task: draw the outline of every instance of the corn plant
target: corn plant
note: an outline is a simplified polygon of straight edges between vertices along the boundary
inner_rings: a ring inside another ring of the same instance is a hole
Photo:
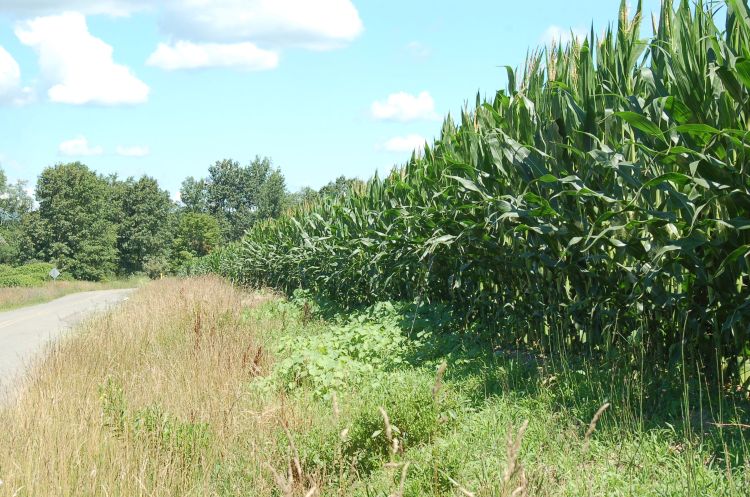
[[[386,299],[449,303],[468,318],[496,327],[499,338],[545,348],[568,347],[591,351],[615,351],[637,342],[656,360],[690,359],[737,381],[750,352],[750,312],[748,258],[750,254],[750,180],[747,163],[750,107],[750,12],[744,0],[727,0],[720,5],[725,26],[718,27],[715,5],[663,2],[659,18],[652,19],[654,36],[647,41],[640,36],[643,14],[640,3],[632,16],[622,4],[617,25],[598,35],[531,52],[522,71],[507,69],[508,87],[488,100],[476,99],[476,108],[463,110],[458,123],[448,116],[437,141],[384,179],[376,177],[350,195],[295,208],[278,220],[261,223],[248,233],[231,264],[232,276],[246,283],[271,286],[290,291],[303,286],[349,305]]]

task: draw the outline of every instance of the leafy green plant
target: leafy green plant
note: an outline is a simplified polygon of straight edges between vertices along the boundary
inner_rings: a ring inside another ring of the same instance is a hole
[[[623,3],[616,28],[607,29],[604,34],[532,52],[521,74],[508,68],[508,88],[464,111],[456,124],[449,116],[436,142],[385,179],[375,178],[349,195],[303,204],[279,219],[256,224],[241,242],[239,281],[291,291],[301,287],[348,305],[370,304],[382,300],[447,303],[468,322],[480,322],[497,333],[497,340],[510,344],[520,342],[543,350],[569,350],[598,354],[627,350],[636,341],[650,361],[666,365],[683,363],[712,375],[721,383],[748,383],[740,374],[750,348],[750,229],[750,178],[747,171],[750,32],[750,12],[743,1],[725,1],[725,27],[719,28],[713,7],[663,1],[652,40],[640,38],[643,13],[640,3],[631,17]]]
[[[55,265],[46,263],[33,263],[15,267],[6,265],[0,265],[0,287],[32,287],[39,286],[52,280],[49,274]],[[66,280],[70,280],[71,276],[63,272],[59,279]]]
[[[390,321],[374,321],[361,314],[347,323],[328,327],[319,333],[295,336],[285,336],[279,340],[279,352],[284,358],[275,368],[273,374],[265,381],[281,385],[288,390],[294,390],[302,386],[309,388],[317,395],[324,397],[351,384],[366,380],[370,384],[378,384],[382,379],[382,373],[404,363],[403,350],[406,345],[406,339],[397,323]]]

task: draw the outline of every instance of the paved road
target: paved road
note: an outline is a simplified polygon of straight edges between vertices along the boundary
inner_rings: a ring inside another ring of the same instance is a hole
[[[11,383],[16,380],[36,354],[42,351],[48,342],[59,337],[66,331],[92,313],[105,310],[123,301],[134,290],[125,289],[88,292],[72,294],[48,303],[0,313],[0,399],[7,393]]]

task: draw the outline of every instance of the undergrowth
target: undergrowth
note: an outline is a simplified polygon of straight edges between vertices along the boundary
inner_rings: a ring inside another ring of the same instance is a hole
[[[308,292],[297,292],[289,302],[276,301],[247,315],[270,314],[282,319],[281,333],[274,339],[277,361],[270,374],[253,387],[283,395],[303,419],[277,432],[276,453],[285,454],[324,495],[493,495],[745,495],[750,481],[750,452],[746,436],[750,411],[744,396],[710,387],[699,371],[683,373],[680,363],[670,372],[641,364],[636,348],[627,362],[620,357],[555,355],[556,361],[525,346],[494,343],[488,330],[468,329],[445,308],[384,303],[349,311],[328,302],[316,302]]]
[[[389,303],[347,311],[298,292],[290,301],[267,294],[248,294],[216,278],[155,281],[139,291],[119,309],[95,319],[38,365],[18,403],[0,410],[0,496],[246,496],[545,496],[746,496],[750,483],[749,407],[742,394],[714,387],[703,377],[680,369],[666,371],[642,364],[636,348],[628,361],[603,355],[546,355],[526,344],[497,342],[497,330],[481,330],[456,318],[446,308]]]

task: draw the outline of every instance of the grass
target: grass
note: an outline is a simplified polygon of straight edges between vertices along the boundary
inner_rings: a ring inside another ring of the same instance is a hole
[[[289,302],[269,294],[248,294],[216,278],[157,281],[143,287],[120,307],[89,322],[51,351],[31,372],[22,395],[15,404],[0,410],[0,496],[310,496],[314,495],[395,496],[504,496],[695,495],[744,496],[750,486],[750,455],[742,424],[749,424],[747,406],[739,397],[715,395],[696,384],[681,385],[678,374],[645,375],[646,369],[628,369],[597,359],[557,361],[516,349],[495,350],[473,334],[445,333],[454,325],[442,319],[438,308],[416,313],[408,307],[383,303],[359,312],[322,319],[323,311],[307,299]]]
[[[120,279],[106,282],[64,281],[48,282],[32,287],[12,287],[0,288],[0,312],[51,301],[69,294],[81,292],[113,289],[130,288],[142,285],[144,280],[136,279]]]

